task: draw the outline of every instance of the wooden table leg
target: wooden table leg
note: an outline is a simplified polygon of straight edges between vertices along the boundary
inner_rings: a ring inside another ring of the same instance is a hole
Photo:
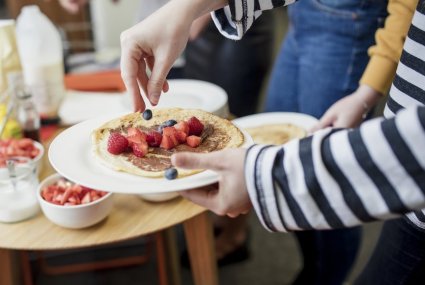
[[[19,268],[17,260],[16,252],[11,250],[1,249],[0,250],[0,283],[1,285],[5,284],[10,285],[18,284],[22,281],[20,280],[19,279]]]
[[[199,285],[218,285],[218,273],[215,252],[212,225],[207,211],[184,222],[184,231],[191,265],[192,275],[194,280],[194,284]]]
[[[177,238],[174,226],[164,230],[165,249],[167,258],[167,264],[169,276],[170,284],[175,285],[181,285],[180,263],[179,258],[177,243]]]

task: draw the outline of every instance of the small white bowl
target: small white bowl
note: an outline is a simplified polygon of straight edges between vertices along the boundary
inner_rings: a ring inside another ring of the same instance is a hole
[[[140,197],[145,200],[152,202],[162,202],[170,200],[180,196],[177,192],[165,192],[167,193],[149,194],[139,194]]]
[[[85,228],[93,225],[101,221],[108,216],[112,209],[113,205],[112,193],[107,194],[98,200],[85,204],[70,206],[57,205],[44,200],[41,194],[42,189],[49,185],[53,184],[63,177],[59,174],[53,174],[42,181],[39,186],[37,192],[37,197],[44,215],[52,222],[58,225],[66,228],[77,229]]]

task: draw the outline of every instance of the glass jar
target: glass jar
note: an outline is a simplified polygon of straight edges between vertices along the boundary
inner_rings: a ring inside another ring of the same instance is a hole
[[[14,157],[10,159],[12,167],[6,167],[0,168],[0,222],[7,223],[12,223],[22,221],[34,216],[39,212],[39,206],[36,195],[38,184],[39,184],[35,169],[34,163],[27,157]]]
[[[32,139],[36,141],[40,141],[40,117],[38,112],[33,101],[31,94],[22,90],[18,90],[16,94],[16,109],[15,113],[16,119],[21,126],[23,138],[24,137]]]

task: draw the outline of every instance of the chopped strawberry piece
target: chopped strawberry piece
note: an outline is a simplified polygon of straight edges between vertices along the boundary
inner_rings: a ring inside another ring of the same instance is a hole
[[[181,131],[185,133],[186,133],[186,136],[189,132],[189,125],[186,121],[182,121],[173,126],[177,131]]]
[[[189,126],[189,131],[188,135],[191,136],[191,135],[200,136],[204,128],[204,125],[195,117],[191,117],[187,122]]]
[[[170,136],[176,134],[177,130],[173,127],[164,127],[163,130],[163,135],[167,135]]]
[[[160,146],[162,148],[169,150],[175,147],[175,145],[171,137],[169,136],[164,135],[162,138],[162,140]]]
[[[174,146],[174,147],[180,144],[177,138],[176,134],[173,134],[169,136],[173,142]]]
[[[147,133],[146,142],[147,140],[148,145],[152,147],[156,147],[160,146],[162,139],[162,134],[156,131],[151,131]]]
[[[187,145],[188,145],[193,148],[197,147],[199,146],[201,142],[201,138],[198,136],[190,135],[192,136],[188,136],[186,140]]]
[[[132,127],[130,127],[127,131],[127,138],[131,147],[132,143],[133,144],[141,143],[146,141],[146,134],[141,131],[140,129]]]
[[[116,155],[120,154],[127,150],[128,146],[129,146],[129,142],[126,137],[116,132],[113,133],[112,132],[108,139],[107,148],[108,152],[109,152]]]
[[[90,203],[92,199],[91,198],[90,192],[86,193],[85,195],[81,200],[81,204],[83,204]]]
[[[185,143],[186,141],[187,135],[188,134],[182,131],[178,130],[175,136],[176,136],[177,139],[179,143]]]
[[[148,152],[148,146],[147,142],[143,142],[138,144],[133,144],[132,148],[133,150],[133,154],[140,158],[145,156]]]

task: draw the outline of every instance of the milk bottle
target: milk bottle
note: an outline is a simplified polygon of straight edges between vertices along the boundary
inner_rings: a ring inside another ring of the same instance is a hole
[[[38,6],[33,5],[23,7],[23,8],[18,18],[16,27],[18,47],[23,69],[25,83],[32,94],[38,111],[42,117],[56,117],[58,112],[59,106],[65,94],[64,83],[63,50],[60,34],[53,24],[40,10]]]

